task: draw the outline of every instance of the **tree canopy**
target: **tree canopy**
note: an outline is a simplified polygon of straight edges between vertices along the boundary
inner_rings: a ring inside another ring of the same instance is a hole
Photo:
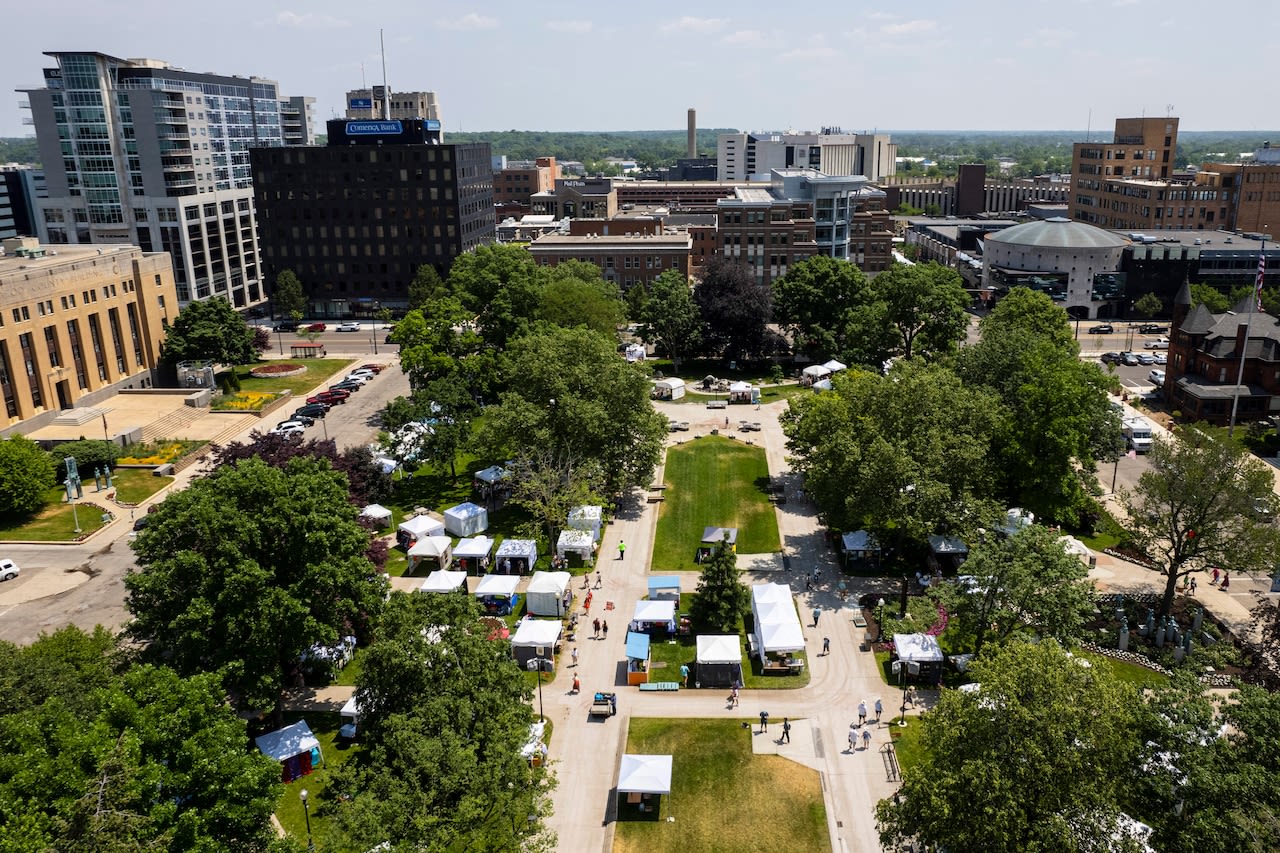
[[[981,686],[977,692],[943,690],[938,705],[921,718],[923,755],[916,766],[906,769],[898,797],[880,801],[875,811],[882,844],[888,845],[907,837],[953,850],[981,850],[990,853],[1049,853],[1135,849],[1117,841],[1121,798],[1140,746],[1134,734],[1140,701],[1133,687],[1117,679],[1109,669],[1071,656],[1051,640],[1034,644],[1013,642],[974,662],[970,674]]]
[[[605,280],[596,265],[580,261],[567,261],[546,269],[537,318],[552,324],[568,328],[583,326],[604,335],[613,335],[626,316],[621,293],[616,283]]]
[[[399,849],[422,851],[491,851],[552,849],[555,839],[543,826],[553,779],[545,767],[531,768],[518,752],[529,737],[531,688],[510,655],[510,649],[481,618],[472,596],[392,595],[382,616],[379,637],[368,649],[356,684],[368,761],[347,763],[336,773],[327,793],[350,798],[334,812],[347,849],[367,850],[386,840]]]
[[[858,266],[846,261],[819,255],[792,264],[785,275],[773,281],[774,318],[792,333],[795,349],[814,359],[837,357],[852,363],[879,366],[890,348],[890,329],[881,310],[876,306],[871,284]]]
[[[479,333],[486,343],[500,350],[511,340],[527,332],[540,307],[545,276],[532,257],[523,247],[496,244],[481,246],[456,258],[448,275],[448,286],[469,316],[474,318]]]
[[[654,344],[669,355],[678,371],[681,358],[695,348],[701,340],[702,319],[686,277],[677,270],[666,270],[653,283],[639,314],[640,324],[639,335],[645,342]]]
[[[44,507],[50,490],[55,484],[53,458],[34,442],[23,436],[15,435],[0,441],[0,515],[16,518],[31,515]]]
[[[1192,571],[1214,565],[1233,572],[1258,571],[1268,574],[1274,567],[1276,551],[1280,549],[1280,531],[1260,518],[1255,511],[1257,500],[1270,500],[1275,485],[1264,465],[1242,449],[1226,441],[1218,441],[1192,428],[1171,439],[1156,438],[1148,455],[1149,466],[1131,491],[1122,491],[1121,498],[1129,517],[1129,529],[1135,543],[1150,555],[1164,576],[1164,589],[1159,608],[1160,617],[1170,613],[1179,580]]]
[[[276,275],[272,299],[277,316],[285,318],[300,317],[306,312],[307,300],[301,281],[293,270],[285,269]]]
[[[772,316],[772,295],[770,287],[757,280],[751,268],[737,260],[717,255],[708,259],[703,268],[701,281],[694,290],[693,297],[703,320],[702,339],[706,350],[710,353],[742,358],[758,356],[767,351],[767,326]]]
[[[217,671],[248,708],[270,712],[278,707],[281,690],[293,676],[302,653],[314,645],[331,646],[345,634],[363,635],[365,621],[379,609],[384,587],[366,556],[369,535],[356,521],[346,478],[321,459],[299,456],[278,469],[255,457],[217,470],[162,501],[134,543],[139,569],[126,577],[127,604],[134,617],[129,630],[152,657],[166,661],[183,675]]]
[[[690,611],[690,618],[696,630],[714,633],[738,633],[739,622],[750,604],[750,590],[742,583],[736,563],[736,552],[725,542],[712,550],[711,558],[704,564]]]
[[[359,507],[388,499],[392,491],[391,477],[377,464],[371,451],[365,446],[350,447],[339,452],[335,441],[312,438],[305,441],[282,435],[253,432],[247,442],[233,442],[215,448],[206,461],[205,470],[210,472],[256,458],[275,468],[286,468],[291,459],[302,457],[326,460],[333,469],[346,477],[351,503]]]
[[[871,285],[875,300],[883,306],[884,319],[897,334],[893,349],[907,359],[917,355],[932,358],[952,352],[964,335],[968,320],[965,311],[970,302],[959,273],[952,269],[932,262],[912,265],[896,263],[876,276]]]
[[[428,307],[434,300],[444,297],[447,293],[445,285],[435,267],[429,264],[423,264],[418,267],[408,287],[408,310],[420,310]]]
[[[162,346],[162,359],[169,364],[192,360],[208,360],[219,364],[236,365],[248,363],[255,359],[253,330],[223,296],[189,303],[172,322]]]

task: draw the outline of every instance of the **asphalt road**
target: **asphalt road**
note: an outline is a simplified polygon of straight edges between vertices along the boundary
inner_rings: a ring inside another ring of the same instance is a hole
[[[380,322],[362,322],[360,332],[336,332],[337,323],[327,323],[327,331],[315,335],[315,342],[325,344],[327,352],[335,354],[362,353],[373,355],[376,350],[380,356],[393,355],[398,352],[398,346],[384,343],[388,332],[385,324]],[[278,355],[282,351],[287,356],[291,343],[307,341],[311,339],[295,332],[272,332],[273,352]],[[271,328],[267,321],[260,321],[261,325]]]
[[[0,586],[0,640],[30,644],[41,632],[52,632],[70,623],[89,630],[99,623],[114,631],[128,622],[123,579],[135,562],[129,543],[133,516],[146,512],[146,504],[131,513],[128,509],[119,511],[115,521],[84,543],[72,545],[0,545],[0,556],[14,560],[21,568],[21,576]],[[307,430],[306,437],[324,437],[326,431],[343,448],[369,443],[378,433],[376,415],[392,397],[408,393],[408,382],[394,356],[375,359],[390,366],[342,405],[333,408],[326,419]],[[176,482],[149,502],[161,501],[168,492],[185,486],[201,467],[197,465],[180,474]],[[253,427],[270,430],[279,418],[271,417]],[[246,440],[250,429],[234,438]]]

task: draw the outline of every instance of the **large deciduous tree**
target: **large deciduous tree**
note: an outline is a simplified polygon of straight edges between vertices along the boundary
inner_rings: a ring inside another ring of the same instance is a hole
[[[580,261],[567,261],[547,270],[545,283],[541,292],[537,318],[552,324],[568,328],[583,326],[605,335],[612,335],[623,321],[625,312],[621,294],[616,283],[605,280],[596,265]]]
[[[897,366],[886,376],[852,370],[839,375],[833,392],[794,399],[782,419],[789,447],[806,479],[806,488],[833,527],[844,530],[868,529],[894,558],[918,556],[928,536],[940,532],[964,537],[989,524],[1000,512],[993,498],[998,473],[990,449],[1000,423],[1000,403],[989,390],[964,386],[956,375],[943,367],[913,361]]]
[[[605,488],[611,491],[649,483],[666,434],[666,419],[654,410],[649,400],[651,386],[645,364],[630,363],[619,357],[613,341],[589,330],[551,327],[515,341],[506,356],[502,372],[504,388],[499,405],[489,407],[476,442],[485,457],[494,459],[521,458],[531,459],[548,452],[555,458],[596,465],[603,471]]]
[[[932,262],[925,264],[895,264],[875,277],[871,283],[875,301],[883,305],[884,319],[896,332],[895,350],[908,359],[917,355],[930,358],[953,352],[964,335],[967,324],[966,310],[971,300],[964,290],[961,276],[954,270]]]
[[[418,267],[408,287],[408,301],[407,306],[409,310],[421,310],[429,307],[432,302],[447,295],[447,290],[443,281],[434,266],[426,263]]]
[[[1067,552],[1059,534],[1040,525],[1031,525],[1009,536],[973,545],[962,570],[973,581],[948,588],[950,604],[957,624],[968,628],[974,655],[981,655],[988,640],[1001,643],[1027,628],[1042,637],[1050,637],[1066,645],[1077,640],[1094,608],[1094,589],[1088,577],[1088,569],[1075,554]]]
[[[52,457],[31,440],[23,436],[16,435],[0,441],[0,516],[15,518],[28,516],[43,508],[50,488],[55,485],[55,467]]]
[[[1048,853],[1140,849],[1121,839],[1120,801],[1141,743],[1135,733],[1139,699],[1135,690],[1115,677],[1109,669],[1068,655],[1055,642],[1012,643],[973,663],[972,676],[982,687],[975,693],[944,690],[938,705],[921,718],[923,755],[917,765],[906,769],[899,795],[879,802],[875,813],[882,843],[887,846],[910,836],[930,846],[995,853]]]
[[[289,318],[295,315],[302,316],[307,306],[306,296],[301,282],[296,274],[290,269],[286,269],[277,274],[272,295],[272,300],[277,316],[284,318]]]
[[[395,434],[409,423],[420,423],[430,428],[386,437],[386,445],[395,459],[403,464],[428,462],[448,469],[452,477],[456,478],[456,459],[470,441],[473,421],[479,410],[475,400],[460,377],[450,377],[432,381],[407,397],[399,397],[389,401],[382,414],[382,426],[390,433]]]
[[[364,635],[366,620],[378,610],[385,586],[366,557],[370,536],[357,522],[346,479],[324,460],[300,456],[277,469],[256,458],[219,469],[162,502],[134,544],[139,568],[126,577],[127,604],[135,618],[128,631],[154,657],[168,663],[184,675],[217,670],[246,707],[268,712],[278,710],[281,692],[296,670],[300,655],[314,645],[332,646],[345,634]]]
[[[703,268],[701,281],[694,290],[693,297],[703,320],[703,341],[707,350],[714,354],[743,358],[761,355],[766,351],[767,325],[772,319],[772,295],[770,287],[757,280],[752,268],[734,259],[716,256],[709,259]]]
[[[206,360],[225,365],[245,364],[255,359],[253,330],[223,296],[189,303],[172,322],[162,346],[162,359],[169,364],[192,360]]]
[[[1232,572],[1272,571],[1280,544],[1280,531],[1258,517],[1254,507],[1259,499],[1268,499],[1274,488],[1273,478],[1264,465],[1240,448],[1190,428],[1172,439],[1156,438],[1148,457],[1150,468],[1141,475],[1134,489],[1121,492],[1133,541],[1150,555],[1164,576],[1164,588],[1159,607],[1160,617],[1170,613],[1179,581],[1193,571],[1215,565]]]
[[[474,318],[480,333],[487,344],[502,350],[509,341],[525,333],[537,315],[546,276],[522,246],[493,245],[482,246],[455,259],[448,275],[448,286],[470,317]]]
[[[738,624],[750,603],[750,590],[742,583],[736,564],[736,552],[725,542],[715,547],[709,560],[704,564],[690,611],[691,621],[697,630],[715,633],[737,633]]]
[[[854,328],[865,334],[871,325],[865,316],[855,324],[851,320],[855,313],[864,313],[874,301],[868,279],[858,266],[847,261],[820,255],[794,263],[784,275],[773,282],[773,300],[774,318],[792,333],[795,349],[813,358],[834,356],[848,359],[850,347],[861,347],[862,341],[854,341]],[[884,335],[874,335],[873,349],[879,352],[886,341]],[[857,363],[878,363],[884,359],[873,356],[869,360],[857,359]]]
[[[367,651],[356,685],[368,760],[344,764],[327,790],[332,795],[350,798],[336,809],[336,820],[347,849],[368,850],[385,841],[419,851],[545,850],[554,847],[554,838],[543,823],[554,781],[545,766],[531,767],[519,754],[533,720],[530,686],[510,656],[510,647],[482,622],[473,596],[392,596],[380,622],[380,637]]]
[[[206,463],[206,469],[211,472],[223,467],[236,465],[247,460],[257,458],[276,468],[286,468],[290,460],[301,456],[327,460],[332,468],[346,477],[352,504],[360,507],[387,499],[392,493],[392,480],[376,462],[372,453],[366,446],[351,447],[339,452],[335,440],[310,439],[306,441],[299,441],[292,437],[270,433],[262,434],[254,432],[248,442],[234,442],[214,448]]]
[[[701,338],[702,320],[685,275],[677,270],[667,270],[656,278],[639,314],[640,324],[639,335],[646,343],[650,343],[665,351],[672,360],[674,369],[678,371],[682,357],[699,344]]]

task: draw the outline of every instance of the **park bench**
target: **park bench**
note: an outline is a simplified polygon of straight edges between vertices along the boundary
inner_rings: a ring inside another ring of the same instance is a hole
[[[678,682],[650,682],[639,684],[639,689],[644,692],[659,692],[678,691],[680,686]]]
[[[762,667],[762,673],[767,675],[776,674],[798,674],[804,669],[804,661],[797,660],[790,663],[776,662],[765,663]]]
[[[708,409],[727,409],[728,405],[728,400],[710,400],[706,405]]]

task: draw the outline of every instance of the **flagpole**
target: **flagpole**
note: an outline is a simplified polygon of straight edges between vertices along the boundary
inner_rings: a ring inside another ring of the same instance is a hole
[[[1237,381],[1233,396],[1232,407],[1229,425],[1228,438],[1233,437],[1237,417],[1238,405],[1244,373],[1248,342],[1250,335],[1253,316],[1256,310],[1260,309],[1260,302],[1265,273],[1265,254],[1266,234],[1262,238],[1255,289],[1247,318],[1244,339],[1240,347],[1240,360],[1238,368]]]

